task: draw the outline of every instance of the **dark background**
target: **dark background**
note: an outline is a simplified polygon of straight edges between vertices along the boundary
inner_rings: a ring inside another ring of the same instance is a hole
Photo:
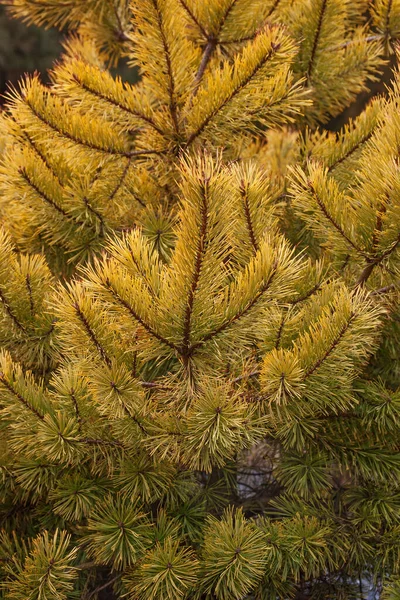
[[[25,72],[33,73],[36,69],[43,74],[43,80],[46,80],[46,72],[60,53],[62,49],[60,42],[63,36],[56,30],[46,30],[32,26],[28,26],[21,22],[9,18],[4,8],[0,6],[0,93],[4,94],[8,82],[15,84]],[[5,101],[2,96],[0,102]]]

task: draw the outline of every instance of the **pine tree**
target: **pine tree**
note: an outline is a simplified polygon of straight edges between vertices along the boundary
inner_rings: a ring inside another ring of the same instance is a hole
[[[63,55],[50,73],[51,85],[45,87],[36,73],[8,92],[2,122],[0,274],[0,402],[1,426],[0,551],[1,597],[8,600],[52,600],[120,598],[135,600],[191,599],[195,600],[362,599],[371,585],[391,600],[399,599],[400,563],[399,420],[400,414],[399,277],[400,261],[400,73],[395,66],[390,91],[372,101],[336,135],[324,127],[395,60],[400,29],[400,0],[154,0],[7,0],[11,14],[31,23],[68,29]],[[140,73],[135,86],[113,76],[111,69],[122,59]]]

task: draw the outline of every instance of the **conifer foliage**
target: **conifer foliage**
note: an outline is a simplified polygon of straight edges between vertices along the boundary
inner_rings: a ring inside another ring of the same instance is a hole
[[[5,0],[12,14],[29,22],[69,30],[61,59],[55,64],[47,87],[36,73],[8,92],[2,123],[0,271],[0,476],[0,595],[6,600],[56,600],[126,598],[133,600],[216,600],[363,599],[373,585],[386,599],[400,599],[400,510],[399,471],[400,367],[398,287],[400,264],[400,74],[395,67],[390,92],[374,100],[337,135],[323,128],[395,59],[400,31],[400,2],[396,0],[59,0]],[[113,76],[111,68],[122,58],[138,71],[140,80],[134,86]]]

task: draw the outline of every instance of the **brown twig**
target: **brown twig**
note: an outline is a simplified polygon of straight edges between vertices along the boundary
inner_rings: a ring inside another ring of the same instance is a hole
[[[253,378],[259,375],[260,374],[260,370],[255,370],[251,372],[237,377],[232,380],[232,383],[236,383],[241,381],[245,379]]]
[[[371,295],[376,295],[385,294],[395,290],[396,288],[397,287],[393,284],[390,284],[390,285],[374,290],[371,293]]]
[[[121,574],[119,574],[104,584],[100,586],[95,589],[87,596],[87,600],[91,600],[90,599],[95,597],[98,593],[99,592],[114,584],[117,580],[121,578]]]

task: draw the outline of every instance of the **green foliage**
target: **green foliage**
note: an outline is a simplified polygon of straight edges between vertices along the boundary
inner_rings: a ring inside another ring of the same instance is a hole
[[[194,552],[187,548],[180,547],[180,541],[167,537],[162,543],[157,542],[153,549],[148,551],[143,559],[138,565],[135,571],[125,577],[124,582],[129,593],[142,600],[154,600],[158,598],[186,598],[193,589],[197,582],[198,561],[196,560]]]
[[[23,564],[19,562],[17,556],[13,556],[13,570],[6,566],[6,573],[9,569],[14,577],[7,593],[7,597],[16,600],[31,598],[35,600],[48,600],[52,599],[63,600],[71,597],[76,576],[76,570],[72,565],[77,553],[77,549],[69,550],[70,540],[70,535],[65,532],[56,530],[52,539],[46,531],[32,541],[32,547]]]
[[[399,424],[400,406],[398,279],[400,268],[400,74],[394,67],[390,93],[375,99],[337,134],[323,128],[395,60],[400,27],[400,2],[358,0],[164,0],[102,1],[6,0],[11,13],[27,21],[69,30],[62,57],[54,66],[48,87],[34,74],[9,91],[1,119],[3,131],[0,177],[0,433],[0,598],[18,600],[109,599],[284,600],[362,598],[368,581],[383,588],[382,597],[397,598],[400,566]],[[126,83],[109,70],[122,56],[141,76],[137,84]]]
[[[253,589],[261,578],[264,570],[264,563],[268,550],[265,538],[260,530],[253,524],[246,521],[241,511],[234,513],[228,509],[219,521],[214,518],[209,518],[205,531],[204,544],[204,573],[202,579],[202,584],[207,592],[213,590],[217,598],[225,599],[236,597],[241,597]]]
[[[85,539],[89,554],[95,558],[96,562],[110,564],[116,569],[120,568],[124,569],[134,563],[145,549],[145,544],[143,540],[150,536],[150,525],[146,522],[145,514],[141,512],[140,508],[125,497],[119,497],[106,496],[92,512],[87,524],[88,533]]]

